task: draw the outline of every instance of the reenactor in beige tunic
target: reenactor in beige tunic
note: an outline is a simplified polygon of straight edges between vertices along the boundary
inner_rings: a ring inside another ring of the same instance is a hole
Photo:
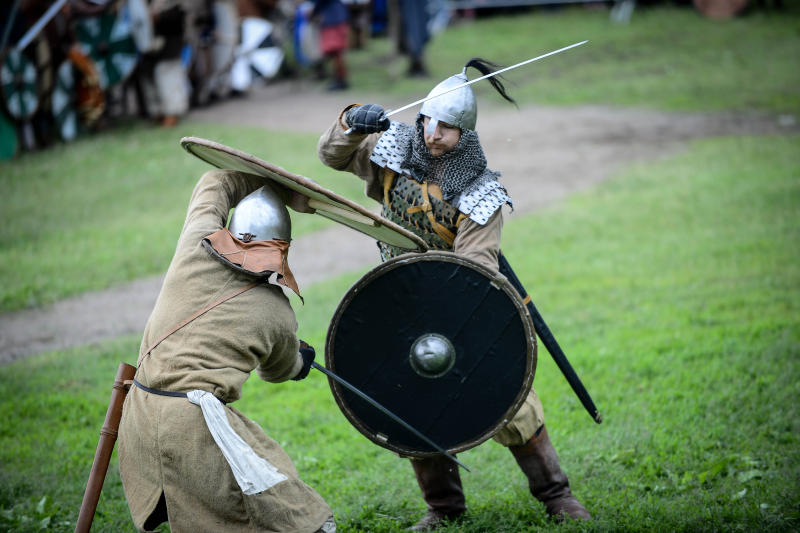
[[[297,320],[282,288],[268,280],[271,274],[276,282],[297,292],[297,286],[287,263],[290,229],[286,200],[302,211],[303,198],[265,185],[265,179],[233,171],[208,171],[195,186],[174,257],[144,332],[134,384],[125,401],[119,434],[119,465],[125,493],[136,529],[148,532],[167,519],[173,532],[335,532],[331,509],[319,494],[301,480],[288,455],[261,427],[230,405],[241,397],[242,386],[254,369],[262,380],[276,383],[307,376],[314,357],[314,349],[296,338]],[[236,208],[227,229],[225,225],[232,207]]]
[[[477,110],[474,94],[469,86],[455,88],[467,82],[466,69],[472,65],[485,75],[494,71],[491,63],[475,58],[468,62],[461,74],[450,77],[436,86],[427,97],[442,94],[423,103],[414,126],[390,121],[381,107],[374,104],[348,106],[318,141],[318,155],[323,163],[335,169],[351,172],[366,182],[366,195],[382,204],[382,215],[422,237],[431,249],[447,250],[463,255],[497,272],[502,223],[502,206],[511,202],[506,190],[498,181],[499,174],[489,169],[475,130]],[[495,435],[494,439],[509,449],[529,481],[531,493],[545,505],[547,513],[555,519],[590,519],[590,514],[572,494],[544,425],[543,407],[532,389],[525,402],[514,418]],[[435,529],[465,513],[466,506],[458,469],[452,461],[442,455],[436,457],[410,460],[429,511],[412,529],[419,531]],[[404,251],[378,242],[383,260],[399,255]],[[503,97],[513,102],[498,79],[492,76],[489,81]]]

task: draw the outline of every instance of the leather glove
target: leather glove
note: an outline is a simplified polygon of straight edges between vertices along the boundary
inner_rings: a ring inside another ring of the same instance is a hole
[[[315,349],[309,345],[304,341],[300,340],[300,345],[299,352],[303,360],[303,365],[297,375],[291,379],[298,381],[306,378],[309,373],[315,357]]]
[[[381,106],[374,104],[366,104],[349,109],[346,113],[345,120],[349,127],[356,133],[366,134],[386,131],[390,126],[390,121],[385,115],[385,111]]]

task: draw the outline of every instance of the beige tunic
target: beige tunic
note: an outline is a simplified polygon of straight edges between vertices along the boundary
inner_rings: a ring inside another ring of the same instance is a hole
[[[318,143],[318,156],[324,164],[335,169],[351,172],[365,181],[365,194],[378,202],[384,201],[383,184],[384,170],[370,160],[370,156],[381,134],[356,134],[344,135],[348,128],[343,119],[348,106],[321,137]],[[501,208],[497,210],[484,226],[466,217],[458,226],[453,246],[453,252],[469,258],[494,271],[498,271],[498,257],[503,221]],[[543,408],[533,388],[516,416],[494,436],[495,440],[506,446],[525,444],[544,422]],[[429,185],[429,189],[438,188],[434,185]]]
[[[224,407],[231,426],[255,452],[289,478],[252,497],[242,494],[230,468],[206,426],[200,407],[185,399],[161,396],[132,387],[125,401],[119,436],[119,465],[125,493],[135,525],[140,530],[164,492],[172,531],[270,531],[314,532],[333,512],[318,494],[300,480],[288,455],[256,424],[230,405]],[[141,354],[136,379],[147,387],[184,393],[196,389],[208,391],[224,402],[233,402],[241,396],[241,386],[254,369],[265,381],[280,382],[295,377],[302,365],[296,335],[297,322],[289,301],[279,287],[264,282],[210,310],[164,340],[149,355]],[[178,323],[203,308],[253,281],[249,276],[235,271],[211,256],[201,244],[203,238],[223,227],[230,211],[242,198],[264,184],[261,178],[231,171],[210,171],[203,176],[195,188],[173,260],[143,335],[142,352]]]

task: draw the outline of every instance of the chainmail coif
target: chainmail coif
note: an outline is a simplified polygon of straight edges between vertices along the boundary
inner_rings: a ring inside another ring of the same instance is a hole
[[[486,168],[487,161],[479,141],[477,131],[464,129],[458,142],[452,150],[439,156],[433,156],[425,145],[424,136],[423,116],[419,115],[414,126],[399,124],[395,131],[394,141],[400,150],[405,149],[402,165],[416,181],[421,183],[426,181],[437,184],[441,187],[444,201],[451,202],[463,193],[468,195],[487,182],[497,180],[499,174]]]

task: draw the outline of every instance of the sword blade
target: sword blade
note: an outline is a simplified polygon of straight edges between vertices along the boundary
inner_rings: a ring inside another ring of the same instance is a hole
[[[505,72],[545,58],[584,44],[589,40],[585,40],[521,62],[516,64],[468,81],[453,87],[435,95],[425,97],[395,110],[386,113],[385,116],[388,117],[425,102],[474,83],[500,74]]]
[[[325,367],[320,365],[313,361],[311,366],[333,379],[370,404],[425,442],[463,468],[468,471],[471,471],[454,456],[445,450],[430,439],[373,399],[348,382]]]
[[[504,255],[500,253],[498,259],[500,272],[509,280],[523,299],[528,301],[526,305],[533,321],[535,331],[551,355],[584,407],[596,423],[600,424],[602,420],[602,415],[596,407],[591,397],[573,368],[542,317],[538,311],[511,267]]]
[[[34,25],[28,30],[14,47],[16,50],[20,51],[26,48],[35,37],[39,34],[42,29],[57,13],[68,0],[58,0],[50,6],[50,7]]]
[[[463,83],[439,93],[431,96],[427,96],[423,98],[386,113],[384,114],[387,118],[417,105],[438,97],[461,88],[491,77],[496,76],[502,73],[525,65],[576,47],[585,44],[589,40],[585,40],[541,55],[518,63],[514,65],[507,67]],[[353,128],[350,128],[345,131],[345,135],[349,135],[353,132]]]

